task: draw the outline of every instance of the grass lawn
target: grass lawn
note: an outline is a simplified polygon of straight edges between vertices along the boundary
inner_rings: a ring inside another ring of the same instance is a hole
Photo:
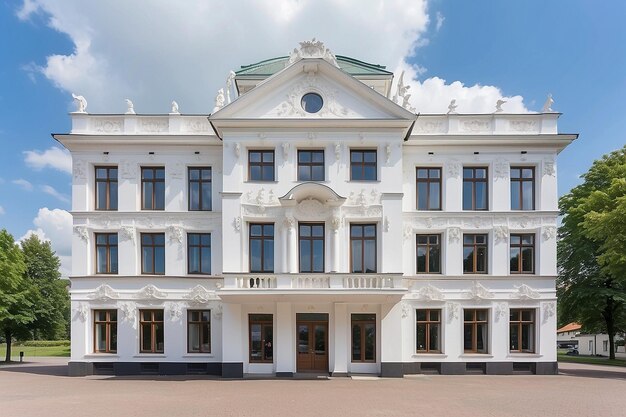
[[[618,366],[626,367],[626,360],[622,359],[609,360],[608,358],[599,357],[583,356],[568,356],[564,354],[558,353],[558,361],[562,362],[583,363],[599,365],[603,365]]]
[[[19,355],[20,351],[24,351],[24,360],[28,360],[29,358],[43,356],[68,357],[70,356],[70,346],[55,346],[45,347],[23,346],[17,346],[13,343],[12,348],[12,361],[19,361]],[[0,344],[0,361],[4,361],[6,353],[6,344]]]

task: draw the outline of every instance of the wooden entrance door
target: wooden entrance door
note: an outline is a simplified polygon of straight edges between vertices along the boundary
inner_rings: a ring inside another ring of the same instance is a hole
[[[308,321],[304,320],[298,320],[296,325],[297,363],[297,372],[328,371],[328,321]]]

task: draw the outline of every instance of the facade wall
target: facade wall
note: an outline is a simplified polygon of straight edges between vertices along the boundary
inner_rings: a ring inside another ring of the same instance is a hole
[[[165,373],[203,372],[229,376],[260,373],[287,376],[299,371],[298,359],[303,348],[299,330],[304,317],[327,317],[324,354],[328,357],[323,371],[338,375],[366,373],[396,376],[425,370],[460,374],[478,369],[488,373],[510,373],[517,369],[546,373],[556,372],[556,235],[557,197],[555,157],[563,146],[558,140],[555,115],[488,115],[479,120],[475,116],[443,115],[422,121],[366,87],[363,92],[335,68],[323,70],[318,80],[292,69],[292,79],[264,96],[255,89],[234,103],[228,124],[216,116],[218,138],[201,116],[108,116],[73,114],[73,131],[60,140],[71,150],[74,164],[72,207],[74,222],[72,274],[72,361],[75,374],[89,373],[102,364],[111,364],[114,373],[154,372]],[[280,113],[286,92],[302,85],[304,78],[322,93],[337,89],[335,108],[347,107],[327,120],[293,122],[293,118],[277,118],[272,126],[264,121]],[[324,224],[324,272],[312,274],[299,273],[298,222],[312,222]],[[376,224],[376,273],[351,273],[350,228],[352,224]],[[250,273],[249,224],[274,223],[274,269],[269,273]],[[441,168],[442,210],[422,211],[416,208],[416,170],[419,166]],[[488,167],[488,211],[463,210],[463,167]],[[162,354],[140,353],[139,309],[163,309],[164,347]],[[165,166],[165,210],[141,210],[141,167]],[[188,211],[188,168],[212,167],[212,211]],[[187,353],[187,310],[211,310],[211,353]],[[95,166],[118,166],[118,210],[95,211]],[[510,210],[510,168],[534,167],[534,210]],[[165,275],[146,275],[141,272],[141,233],[165,233]],[[117,353],[94,353],[94,309],[117,310]],[[375,315],[374,359],[368,362],[353,361],[352,317]],[[416,312],[419,308],[439,311],[440,342],[437,353],[417,353]],[[271,315],[272,357],[263,364],[251,361],[250,315]],[[119,272],[113,275],[96,274],[95,233],[118,232]],[[514,274],[509,270],[511,234],[534,234],[534,274]],[[442,273],[422,274],[416,270],[416,235],[440,235]],[[211,233],[211,272],[206,275],[188,274],[188,233]],[[486,353],[467,353],[464,348],[464,312],[471,309],[486,310]],[[532,312],[531,349],[523,354],[509,351],[510,309],[526,309]],[[463,273],[463,235],[487,234],[487,273]],[[313,183],[298,181],[298,150],[324,150],[324,180]],[[376,150],[376,180],[357,181],[350,178],[351,150]],[[274,180],[260,182],[249,179],[249,150],[274,150]],[[547,142],[534,140],[543,133]]]

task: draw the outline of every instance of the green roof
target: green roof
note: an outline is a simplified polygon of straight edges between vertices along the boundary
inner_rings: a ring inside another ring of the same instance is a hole
[[[288,66],[289,56],[282,56],[258,62],[253,64],[241,66],[240,70],[236,71],[236,76],[268,77],[278,72]],[[392,75],[392,72],[387,71],[385,66],[367,63],[348,57],[336,55],[337,62],[340,69],[352,76],[383,75]]]

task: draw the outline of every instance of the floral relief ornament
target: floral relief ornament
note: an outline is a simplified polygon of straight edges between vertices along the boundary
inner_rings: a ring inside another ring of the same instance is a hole
[[[121,238],[122,237],[127,240],[134,244],[135,242],[135,228],[132,226],[121,226],[119,231],[120,231]]]
[[[455,320],[460,318],[459,317],[459,312],[460,308],[458,303],[451,302],[447,302],[449,303],[446,303],[446,308],[448,315],[448,323],[450,323]]]
[[[74,161],[73,162],[73,173],[75,178],[78,179],[85,179],[86,175],[85,162],[81,160],[76,160]]]
[[[88,229],[86,226],[74,226],[74,233],[78,235],[83,241],[87,242],[89,238],[89,234]]]
[[[555,164],[554,160],[545,160],[543,164],[544,171],[544,175],[550,176],[554,176],[556,172],[555,169]]]
[[[460,237],[461,233],[460,228],[456,227],[452,227],[448,229],[448,241],[451,242],[456,242],[460,241]]]
[[[509,232],[507,227],[505,226],[499,225],[501,226],[495,226],[494,229],[494,235],[496,242],[505,242],[507,241]]]
[[[503,302],[496,304],[495,313],[495,317],[496,321],[499,321],[506,318],[508,314],[508,307],[507,303]]]
[[[449,176],[455,178],[460,176],[461,170],[461,166],[460,162],[456,161],[450,161],[446,163],[447,169],[447,171]]]
[[[89,310],[87,306],[86,305],[82,303],[78,303],[78,304],[75,310],[74,309],[75,315],[76,317],[83,322],[85,322],[87,318]]]
[[[542,235],[545,241],[550,240],[556,238],[557,234],[557,228],[554,226],[547,226],[543,228],[543,232]]]

